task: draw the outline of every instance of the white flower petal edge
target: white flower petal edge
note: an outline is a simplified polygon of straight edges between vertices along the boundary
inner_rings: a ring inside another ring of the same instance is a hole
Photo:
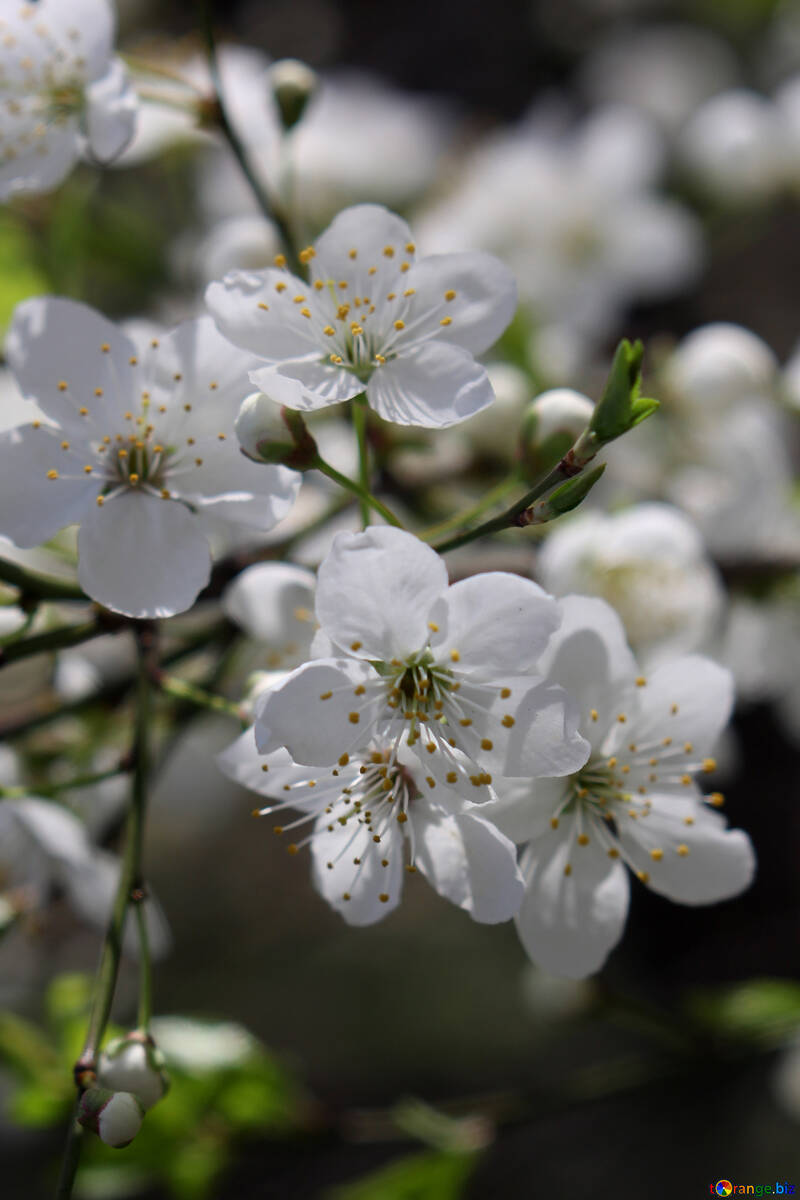
[[[472,358],[487,349],[511,322],[516,305],[516,287],[511,273],[496,259],[482,253],[442,255],[416,261],[416,248],[406,223],[379,205],[361,205],[342,211],[307,253],[311,278],[306,282],[281,269],[232,273],[208,287],[205,300],[221,331],[235,344],[262,357],[266,366],[250,376],[257,386],[283,404],[305,410],[341,401],[366,390],[369,403],[385,419],[401,424],[443,428],[465,419],[489,405],[494,397],[486,372]],[[293,380],[293,386],[275,389],[272,372]]]
[[[547,681],[566,685],[577,704],[581,729],[592,747],[587,764],[566,779],[497,781],[499,801],[490,814],[501,830],[526,847],[521,861],[528,891],[516,921],[522,942],[533,958],[547,970],[577,978],[598,970],[622,932],[627,904],[626,863],[642,883],[680,903],[711,903],[737,895],[751,883],[756,862],[747,834],[726,829],[724,820],[713,810],[724,799],[717,793],[705,798],[695,786],[694,775],[716,768],[709,753],[730,715],[733,696],[731,674],[709,660],[691,655],[660,666],[649,679],[639,674],[625,644],[620,620],[602,600],[568,596],[561,604],[565,621],[546,651]]]
[[[267,531],[288,512],[300,487],[300,475],[285,468],[257,464],[243,457],[233,432],[238,406],[249,386],[246,374],[253,361],[233,350],[207,317],[187,322],[171,332],[134,341],[93,310],[71,300],[45,297],[28,301],[17,307],[7,341],[7,355],[24,394],[37,400],[46,418],[0,435],[0,529],[22,546],[36,545],[70,523],[81,522],[79,578],[90,596],[114,610],[136,617],[168,616],[189,608],[208,578],[211,557],[205,529],[215,517]]]
[[[223,611],[251,638],[266,644],[279,660],[296,655],[308,658],[316,626],[314,614],[316,576],[309,570],[292,563],[256,563],[241,572],[227,588],[222,598]]]

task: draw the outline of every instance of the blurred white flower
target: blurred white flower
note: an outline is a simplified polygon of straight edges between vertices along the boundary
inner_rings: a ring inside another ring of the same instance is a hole
[[[776,383],[778,366],[776,357],[770,348],[760,337],[744,327],[732,323],[715,322],[701,326],[682,339],[666,363],[664,370],[664,380],[670,391],[670,401],[685,410],[688,417],[702,419],[709,413],[716,423],[725,409],[738,402],[759,399],[769,395]]]
[[[136,98],[121,60],[113,56],[114,12],[107,0],[6,0],[0,19],[0,102],[2,106],[0,153],[0,197],[5,198],[18,191],[47,191],[60,183],[81,155],[103,162],[115,158],[133,134],[137,107]]]
[[[772,101],[754,91],[738,88],[720,93],[704,103],[687,122],[679,138],[678,150],[679,158],[694,180],[720,203],[729,204],[760,202],[773,195],[785,183],[787,172],[787,143],[785,123],[781,112]]]
[[[222,603],[226,615],[254,641],[259,643],[267,666],[272,669],[293,667],[307,660],[317,625],[314,612],[315,594],[315,575],[306,568],[286,563],[259,563],[244,569],[225,590]]]
[[[678,510],[662,503],[641,504],[612,516],[585,512],[555,528],[540,551],[538,564],[540,578],[544,588],[559,597],[575,592],[601,597],[616,610],[623,623],[629,643],[647,666],[679,652],[688,652],[706,644],[719,621],[724,603],[724,592],[716,571],[707,557],[701,536],[689,520]]]

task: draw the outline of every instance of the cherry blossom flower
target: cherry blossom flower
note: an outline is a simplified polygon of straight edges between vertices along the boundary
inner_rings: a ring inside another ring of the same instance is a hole
[[[141,347],[95,311],[69,300],[40,297],[18,306],[8,337],[7,356],[23,392],[35,398],[48,419],[0,434],[0,528],[19,546],[36,546],[68,524],[78,523],[79,580],[86,593],[107,607],[134,617],[166,616],[188,609],[208,579],[211,555],[203,524],[216,517],[257,529],[270,528],[289,511],[301,478],[287,468],[258,465],[242,457],[233,433],[237,404],[246,390],[247,360],[236,355],[207,318],[185,323],[163,337],[148,337]]]
[[[365,391],[370,405],[387,421],[438,428],[460,422],[489,405],[494,397],[485,368],[472,358],[492,345],[510,322],[517,304],[513,276],[498,260],[481,253],[448,254],[417,260],[411,233],[405,221],[378,205],[359,205],[341,212],[313,247],[304,252],[311,270],[308,283],[278,267],[262,271],[232,272],[206,290],[206,301],[222,333],[235,344],[260,357],[266,365],[250,372],[252,383],[278,403],[305,411],[350,399]]]
[[[249,637],[264,646],[266,666],[273,670],[297,665],[309,659],[311,645],[316,629],[314,610],[315,576],[308,568],[286,563],[265,562],[252,565],[241,572],[226,589],[223,598],[223,610]]]
[[[374,526],[359,534],[339,534],[318,573],[316,616],[321,628],[312,649],[319,657],[296,670],[261,699],[256,711],[256,740],[262,754],[286,746],[296,763],[329,767],[368,744],[370,737],[406,742],[425,764],[425,787],[474,787],[474,799],[486,799],[493,773],[565,775],[584,763],[589,745],[577,734],[569,700],[560,688],[543,684],[536,674],[538,660],[559,622],[556,603],[531,581],[497,571],[472,577],[449,586],[443,559],[411,534],[393,528]]]
[[[477,922],[494,923],[510,919],[518,909],[524,888],[517,866],[515,846],[454,789],[443,785],[432,798],[422,762],[410,751],[405,737],[398,741],[374,739],[353,755],[343,755],[335,767],[311,774],[308,767],[294,763],[285,749],[261,756],[251,728],[217,758],[225,774],[274,801],[257,814],[282,817],[287,808],[299,809],[301,817],[273,827],[279,835],[311,824],[311,832],[288,847],[293,855],[304,844],[311,844],[313,885],[350,925],[365,925],[379,920],[400,903],[404,872],[420,871],[439,894],[467,911]]]
[[[745,833],[728,830],[716,809],[724,800],[717,792],[705,798],[693,776],[716,769],[710,753],[731,712],[733,691],[730,673],[701,656],[685,656],[658,666],[649,678],[640,675],[615,612],[601,600],[571,595],[560,602],[564,621],[545,654],[546,678],[564,685],[580,706],[580,729],[593,748],[587,763],[567,779],[498,781],[499,805],[492,808],[492,819],[516,842],[526,845],[520,861],[527,893],[516,919],[519,935],[531,958],[549,972],[578,979],[598,970],[622,934],[629,901],[627,865],[641,882],[674,901],[690,905],[711,903],[736,895],[749,885],[754,871],[753,849]]]
[[[137,102],[122,62],[113,56],[114,12],[109,0],[5,0],[0,11],[0,100],[3,112],[0,145],[0,198],[24,190],[45,191],[58,185],[82,154],[101,161],[110,160],[124,148],[134,132]]]

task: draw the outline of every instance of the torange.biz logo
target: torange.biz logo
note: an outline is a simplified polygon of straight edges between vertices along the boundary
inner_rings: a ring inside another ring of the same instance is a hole
[[[727,1197],[743,1195],[752,1195],[757,1197],[770,1196],[786,1196],[795,1194],[795,1186],[785,1181],[772,1184],[736,1184],[726,1179],[722,1179],[709,1185],[709,1190],[712,1195]]]

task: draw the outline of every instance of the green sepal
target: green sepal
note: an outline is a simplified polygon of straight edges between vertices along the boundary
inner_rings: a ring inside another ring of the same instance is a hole
[[[650,415],[659,406],[656,401],[640,397],[641,377],[641,368],[644,350],[641,341],[631,343],[624,338],[617,347],[603,394],[596,406],[589,425],[590,430],[602,445],[613,441]]]
[[[553,518],[560,516],[574,509],[583,501],[602,475],[606,466],[604,462],[558,486],[542,503],[551,513]]]

